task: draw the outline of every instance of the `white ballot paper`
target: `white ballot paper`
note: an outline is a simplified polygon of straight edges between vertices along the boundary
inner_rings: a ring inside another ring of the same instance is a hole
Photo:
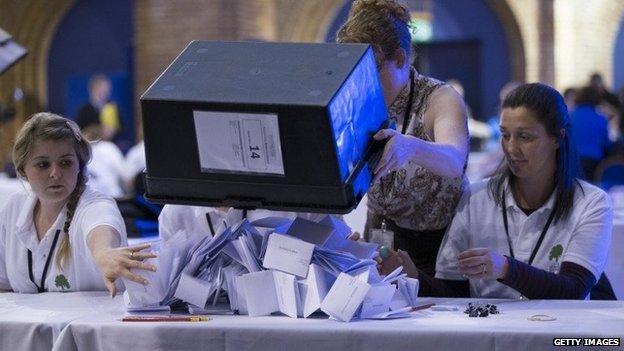
[[[285,235],[273,233],[269,237],[267,246],[263,262],[263,266],[268,269],[274,269],[305,278],[307,275],[309,266],[314,249],[314,245],[298,239]]]
[[[360,314],[360,318],[369,318],[381,313],[388,312],[392,298],[397,290],[394,285],[391,284],[387,285],[371,286],[363,301],[362,308]]]
[[[363,301],[371,286],[357,278],[344,273],[341,273],[324,299],[321,307],[322,311],[326,313],[331,317],[344,322],[350,321],[354,316],[357,310]]]
[[[310,264],[308,274],[306,279],[299,282],[300,283],[299,287],[303,304],[303,317],[306,318],[321,308],[321,305],[328,292],[328,275],[321,267],[315,264]]]
[[[199,307],[204,307],[210,295],[214,292],[212,283],[197,279],[192,277],[186,273],[182,273],[181,277],[174,295],[174,297]]]
[[[327,241],[331,238],[334,232],[334,228],[333,227],[318,223],[297,217],[292,224],[286,233],[291,236],[302,240],[309,243],[321,246],[324,246]]]
[[[277,271],[261,271],[246,274],[238,277],[238,288],[242,290],[246,300],[248,315],[253,317],[268,315],[275,312],[281,312],[292,318],[297,318],[297,316],[302,314],[301,301],[298,287],[295,276],[285,273]]]

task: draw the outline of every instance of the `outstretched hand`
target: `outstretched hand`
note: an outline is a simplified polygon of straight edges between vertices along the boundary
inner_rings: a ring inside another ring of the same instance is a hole
[[[122,277],[146,286],[149,283],[148,280],[132,272],[131,269],[139,269],[152,271],[156,271],[156,266],[142,262],[146,259],[157,257],[155,253],[142,251],[152,246],[149,244],[142,244],[133,246],[103,249],[94,254],[94,260],[102,275],[106,287],[113,298],[117,292],[115,283],[116,279]]]

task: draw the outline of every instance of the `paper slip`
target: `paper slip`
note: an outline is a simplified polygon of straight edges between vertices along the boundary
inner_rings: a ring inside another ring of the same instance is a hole
[[[378,245],[375,243],[367,243],[367,242],[348,240],[348,239],[343,241],[342,245],[339,245],[336,249],[353,254],[356,257],[360,259],[371,259],[377,255]]]
[[[157,304],[153,305],[138,306],[134,306],[131,304],[130,297],[128,291],[124,291],[123,298],[126,308],[127,312],[132,313],[158,313],[162,312],[163,313],[167,313],[171,311],[170,306],[167,305],[163,306]]]
[[[350,321],[363,301],[370,288],[369,284],[363,282],[356,278],[344,273],[341,273],[323,301],[321,308],[323,312],[336,319],[345,322]]]
[[[411,317],[411,313],[405,309],[400,309],[402,310],[395,310],[382,313],[371,316],[366,319],[376,319],[380,320],[387,319],[408,318]]]
[[[328,292],[327,274],[321,267],[315,264],[310,264],[308,274],[306,279],[300,282],[300,289],[303,307],[303,317],[306,318],[321,308],[321,305]]]
[[[388,312],[390,307],[390,303],[395,293],[396,289],[394,285],[381,285],[379,286],[372,286],[366,295],[362,304],[362,308],[360,314],[360,318],[369,318],[375,315]]]
[[[273,275],[273,271],[262,271],[245,274],[237,278],[238,284],[237,288],[242,290],[243,293],[246,300],[248,315],[252,317],[270,315],[271,313],[279,311],[277,297]]]
[[[230,309],[228,305],[221,304],[214,306],[208,306],[205,308],[201,308],[195,305],[189,304],[188,307],[189,314],[194,315],[207,315],[212,314],[227,315],[231,315],[235,313]]]
[[[410,305],[407,300],[399,290],[396,290],[390,304],[390,309],[393,310],[399,310],[404,308]]]
[[[268,315],[275,312],[281,312],[292,318],[297,318],[297,316],[302,314],[301,301],[298,285],[295,276],[285,273],[277,271],[263,271],[251,273],[238,277],[239,283],[237,288],[242,289],[245,296],[249,316],[261,316]]]
[[[403,296],[407,302],[409,306],[414,306],[416,305],[419,287],[419,280],[417,279],[407,277],[403,277],[398,279],[398,290]]]
[[[293,221],[292,219],[281,217],[267,217],[258,219],[250,223],[255,227],[268,228],[272,229],[277,232],[281,233],[285,233],[291,225]]]
[[[334,228],[298,217],[292,222],[292,224],[286,233],[291,236],[302,240],[309,243],[321,246],[324,246],[325,242],[331,237],[334,232]]]
[[[278,310],[283,313],[292,318],[297,318],[298,315],[302,315],[302,307],[299,289],[295,276],[285,273],[277,271],[272,271],[274,279],[275,289],[278,305]]]
[[[269,237],[265,255],[263,261],[263,266],[268,269],[274,269],[305,278],[307,275],[309,266],[314,249],[314,245],[298,239],[285,235],[272,233]]]
[[[240,276],[233,276],[233,292],[228,291],[228,295],[231,299],[233,296],[236,300],[236,309],[241,315],[245,315],[249,314],[248,312],[247,303],[242,281],[242,275]]]
[[[336,217],[337,216],[329,215],[322,219],[319,223],[333,228],[334,232],[332,236],[332,239],[343,241],[341,240],[347,240],[352,232],[351,228],[343,221]]]
[[[176,298],[200,307],[204,307],[209,297],[214,290],[212,288],[212,283],[197,279],[183,273],[181,277],[174,295]]]

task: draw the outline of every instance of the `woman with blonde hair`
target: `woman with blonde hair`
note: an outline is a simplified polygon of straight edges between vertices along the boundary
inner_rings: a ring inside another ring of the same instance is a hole
[[[368,211],[365,238],[369,239],[371,232],[393,232],[394,247],[409,252],[416,265],[429,274],[433,274],[437,252],[446,228],[450,224],[465,183],[465,167],[468,149],[467,114],[463,100],[453,88],[442,82],[419,74],[411,64],[411,37],[409,29],[410,15],[407,7],[392,0],[359,0],[354,2],[346,22],[337,33],[337,42],[370,43],[374,52],[381,83],[390,118],[396,123],[397,129],[384,129],[375,134],[375,140],[387,139],[382,157],[375,170],[375,179],[368,193]]]
[[[153,266],[141,263],[145,259],[155,255],[142,251],[150,245],[126,246],[126,233],[124,223],[114,200],[87,187],[86,166],[91,156],[90,146],[73,121],[51,113],[39,113],[32,116],[23,126],[18,134],[13,150],[13,159],[18,175],[28,182],[31,190],[13,194],[0,212],[0,289],[23,293],[54,291],[109,290],[113,297],[116,293],[115,279],[122,277],[147,285],[145,279],[131,272],[130,268],[137,269],[156,270]]]

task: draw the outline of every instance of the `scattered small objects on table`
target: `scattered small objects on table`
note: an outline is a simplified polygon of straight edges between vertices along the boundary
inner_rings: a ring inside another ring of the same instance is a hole
[[[486,317],[492,314],[499,314],[500,312],[495,304],[488,304],[484,305],[480,304],[474,304],[470,302],[464,313],[469,315],[469,317]]]

